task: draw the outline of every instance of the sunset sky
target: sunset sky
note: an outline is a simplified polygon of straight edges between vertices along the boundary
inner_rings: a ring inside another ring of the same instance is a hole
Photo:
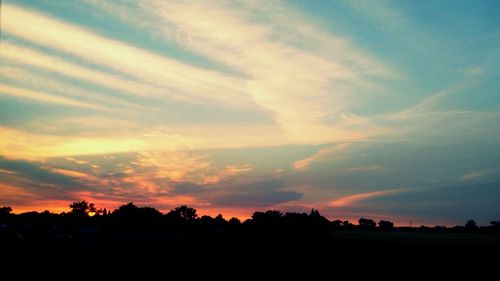
[[[1,1],[0,85],[0,206],[11,206],[16,213],[34,210],[67,211],[71,201],[86,200],[110,209],[129,202],[166,211],[183,203],[196,208],[200,214],[249,217],[254,210],[308,211],[314,207],[330,219],[386,219],[401,224],[456,225],[473,218],[481,225],[500,218],[500,1],[264,1],[185,1],[143,0],[18,1]]]

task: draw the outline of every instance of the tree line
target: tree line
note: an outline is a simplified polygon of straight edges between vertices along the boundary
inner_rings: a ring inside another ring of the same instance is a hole
[[[139,207],[132,203],[125,204],[112,211],[105,209],[97,209],[95,204],[85,201],[80,201],[69,204],[70,211],[59,214],[52,213],[48,211],[13,214],[11,207],[0,207],[0,240],[53,239],[69,239],[80,236],[102,235],[104,233],[128,232],[133,233],[143,232],[158,233],[208,233],[220,231],[235,232],[246,232],[255,234],[264,233],[276,233],[295,236],[328,235],[333,231],[353,230],[358,231],[409,231],[409,227],[395,227],[393,222],[385,220],[376,221],[365,218],[360,218],[357,224],[340,220],[329,220],[320,214],[318,210],[312,209],[310,213],[282,212],[276,210],[260,211],[254,212],[250,219],[241,222],[238,218],[234,217],[227,219],[220,214],[214,217],[205,215],[198,216],[196,209],[183,205],[164,213],[152,207]],[[500,222],[492,221],[490,226],[477,226],[474,220],[469,220],[464,225],[450,228],[441,226],[431,227],[422,226],[410,229],[413,231],[481,232],[487,233],[500,232]]]

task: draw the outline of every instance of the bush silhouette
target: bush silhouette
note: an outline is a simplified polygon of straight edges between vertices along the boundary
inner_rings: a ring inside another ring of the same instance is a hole
[[[383,230],[390,230],[394,229],[394,223],[393,223],[389,221],[382,220],[378,222],[379,228]]]

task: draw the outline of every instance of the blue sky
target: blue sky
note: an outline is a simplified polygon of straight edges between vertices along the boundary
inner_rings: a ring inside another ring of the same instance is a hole
[[[500,78],[500,4],[496,1],[120,1],[83,0],[79,1],[2,1],[2,34],[0,48],[0,205],[11,205],[15,211],[42,210],[64,211],[71,200],[89,200],[109,209],[130,201],[167,210],[181,204],[194,205],[201,213],[248,217],[253,210],[276,209],[287,211],[305,211],[315,207],[328,217],[354,220],[362,216],[407,224],[410,220],[422,224],[460,224],[471,218],[482,224],[499,219],[500,207],[500,99],[497,82]]]

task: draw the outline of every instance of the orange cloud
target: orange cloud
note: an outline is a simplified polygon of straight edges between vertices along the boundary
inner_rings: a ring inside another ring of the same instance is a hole
[[[20,213],[32,211],[39,211],[39,212],[47,210],[54,212],[59,212],[68,211],[68,204],[69,204],[66,200],[52,199],[44,198],[39,195],[33,193],[23,188],[0,182],[0,206],[8,206],[12,207],[14,213]]]
[[[72,177],[83,178],[87,178],[88,176],[87,174],[79,172],[73,170],[61,169],[51,169],[52,172],[68,176]]]
[[[211,176],[206,177],[203,182],[205,184],[215,184],[229,177],[234,176],[238,174],[252,171],[254,169],[249,165],[244,165],[240,166],[230,165],[231,166],[227,166],[223,169],[215,172],[215,174]]]
[[[88,162],[86,161],[80,160],[70,157],[66,157],[65,159],[72,162],[83,165],[88,164]]]
[[[97,185],[103,187],[110,186],[110,182],[97,176],[85,173],[80,172],[73,170],[57,168],[52,168],[54,169],[50,169],[51,172],[75,178],[77,178],[89,184],[90,185]]]

